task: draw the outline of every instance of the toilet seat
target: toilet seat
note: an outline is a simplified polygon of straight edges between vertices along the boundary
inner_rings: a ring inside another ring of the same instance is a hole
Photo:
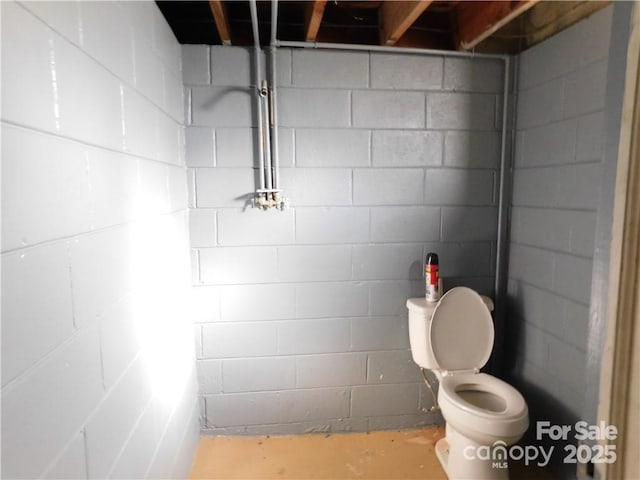
[[[445,376],[441,381],[438,396],[438,403],[447,422],[466,431],[473,431],[477,434],[508,438],[521,436],[528,427],[528,409],[525,401],[521,394],[513,387],[500,379],[484,373],[468,373]],[[494,396],[504,402],[504,408],[491,410],[484,408],[465,399],[460,393],[477,392]]]
[[[462,374],[450,375],[443,378],[440,384],[441,394],[454,407],[488,419],[503,419],[520,417],[527,409],[525,400],[517,390],[509,384],[493,376],[482,373],[472,374]],[[484,408],[468,401],[458,392],[461,387],[467,391],[485,392],[495,396],[504,401],[504,408],[498,411]]]

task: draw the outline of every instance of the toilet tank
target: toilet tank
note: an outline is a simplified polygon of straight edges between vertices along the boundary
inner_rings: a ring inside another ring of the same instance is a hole
[[[436,306],[438,302],[427,302],[424,296],[423,297],[409,298],[406,303],[408,310],[408,316],[410,344],[413,360],[419,366],[431,370],[440,370],[434,358],[429,339],[429,331],[431,319]],[[493,301],[488,297],[481,295],[482,298],[491,312],[494,308]]]
[[[431,318],[437,304],[436,302],[427,302],[424,296],[415,298],[409,298],[406,303],[408,310],[408,316],[410,344],[413,360],[419,366],[431,370],[437,370],[438,367],[433,355],[429,340],[429,331]]]

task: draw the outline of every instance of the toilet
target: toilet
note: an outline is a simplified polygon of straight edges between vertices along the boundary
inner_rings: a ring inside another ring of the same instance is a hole
[[[423,298],[409,298],[407,302],[411,351],[414,362],[419,366],[434,373],[440,383],[437,400],[446,424],[446,435],[436,443],[436,455],[450,480],[467,479],[479,480],[508,479],[508,448],[522,437],[529,425],[527,404],[521,394],[509,384],[480,370],[489,359],[494,343],[494,330],[491,312],[494,302],[467,287],[456,287],[447,292],[437,303],[429,303]]]

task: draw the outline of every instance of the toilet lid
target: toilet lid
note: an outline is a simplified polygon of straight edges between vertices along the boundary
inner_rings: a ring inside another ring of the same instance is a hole
[[[485,365],[489,358],[492,350],[494,339],[494,330],[492,318],[489,310],[480,295],[470,288],[464,287],[456,287],[447,292],[438,303],[433,314],[429,332],[433,355],[440,369],[448,371],[479,369]]]

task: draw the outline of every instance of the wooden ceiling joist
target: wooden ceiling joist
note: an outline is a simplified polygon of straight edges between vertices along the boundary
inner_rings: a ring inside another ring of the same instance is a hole
[[[433,2],[430,0],[420,0],[418,1],[384,1],[380,7],[381,41],[381,45],[394,45],[428,7]]]
[[[209,6],[212,14],[221,40],[223,45],[231,45],[231,39],[228,15],[224,3],[220,0],[209,0]]]
[[[478,44],[514,19],[534,6],[539,0],[503,1],[497,0],[495,1],[483,1],[461,2],[457,5],[455,12],[457,27],[455,34],[457,50],[471,50]]]
[[[327,1],[328,0],[314,0],[307,5],[305,24],[305,41],[316,41],[318,33],[323,16]]]

